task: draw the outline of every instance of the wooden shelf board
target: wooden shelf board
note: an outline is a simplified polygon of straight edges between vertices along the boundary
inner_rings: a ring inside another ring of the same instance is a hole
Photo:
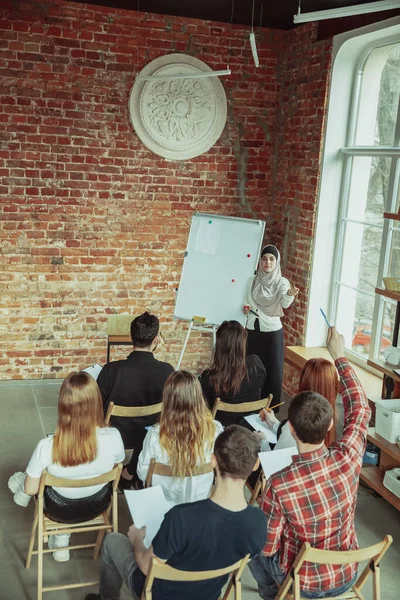
[[[389,219],[396,220],[400,220],[400,214],[396,213],[394,213],[384,212],[384,218]]]
[[[398,461],[400,467],[400,448],[395,444],[391,443],[381,436],[375,432],[375,428],[371,426],[368,430],[368,440],[384,451],[384,453],[390,456],[394,459]]]
[[[367,363],[367,364],[395,380],[400,382],[400,377],[396,375],[393,371],[393,367],[384,361],[379,359],[369,360],[368,358]]]
[[[130,335],[109,335],[108,338],[108,342],[114,344],[120,343],[123,344],[132,344],[132,341]]]
[[[397,497],[391,492],[383,485],[383,479],[384,473],[377,467],[363,467],[360,474],[360,479],[381,495],[385,499],[390,503],[398,510],[400,510],[400,498]]]
[[[375,288],[375,290],[376,294],[393,299],[393,300],[400,301],[400,292],[396,291],[388,290],[380,288]]]

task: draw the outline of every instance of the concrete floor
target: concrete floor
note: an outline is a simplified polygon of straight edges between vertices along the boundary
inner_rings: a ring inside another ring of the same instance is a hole
[[[0,385],[0,409],[2,428],[0,439],[0,473],[3,484],[0,488],[1,525],[0,533],[0,600],[36,600],[37,561],[34,556],[30,570],[23,568],[27,550],[33,514],[33,502],[25,509],[15,505],[6,484],[9,476],[18,470],[24,470],[38,440],[46,434],[54,431],[57,418],[57,398],[61,382],[49,381],[2,381]],[[382,498],[376,498],[365,488],[360,488],[356,513],[356,526],[360,547],[378,542],[387,532],[393,535],[394,542],[381,564],[382,584],[382,600],[395,600],[400,597],[400,514]],[[73,551],[69,563],[55,563],[51,554],[45,555],[45,585],[62,584],[97,579],[99,561],[94,562],[90,557],[90,550]],[[82,600],[88,592],[97,590],[93,588],[78,588],[73,590],[45,593],[44,600]],[[247,568],[243,577],[243,600],[255,600],[259,598],[254,580]],[[119,496],[120,531],[125,533],[132,522],[123,496]],[[371,587],[369,583],[365,590],[365,600],[372,600]],[[125,588],[121,595],[121,600],[132,598]],[[81,533],[78,543],[83,543]]]

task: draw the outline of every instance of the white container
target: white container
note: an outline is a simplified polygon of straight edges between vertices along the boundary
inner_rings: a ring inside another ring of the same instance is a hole
[[[375,425],[375,432],[391,443],[396,443],[400,436],[400,399],[396,399],[394,400],[384,400],[376,401],[375,406],[376,406]]]
[[[384,476],[383,485],[389,490],[397,497],[400,498],[400,468],[394,468],[394,469],[386,471]]]

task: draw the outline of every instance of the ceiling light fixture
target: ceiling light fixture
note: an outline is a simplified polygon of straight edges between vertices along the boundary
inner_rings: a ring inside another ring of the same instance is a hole
[[[400,0],[380,0],[376,2],[370,2],[363,4],[355,5],[344,7],[305,13],[301,13],[301,5],[300,1],[297,15],[294,15],[293,21],[296,24],[338,18],[383,11],[395,9],[400,9]]]

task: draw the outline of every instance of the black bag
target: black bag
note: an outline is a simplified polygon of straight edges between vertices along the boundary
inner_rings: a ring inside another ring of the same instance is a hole
[[[57,522],[74,523],[78,523],[93,519],[107,509],[111,502],[112,494],[112,482],[110,482],[95,494],[91,496],[83,498],[66,498],[62,496],[51,487],[46,486],[44,492],[44,513],[52,520]]]

